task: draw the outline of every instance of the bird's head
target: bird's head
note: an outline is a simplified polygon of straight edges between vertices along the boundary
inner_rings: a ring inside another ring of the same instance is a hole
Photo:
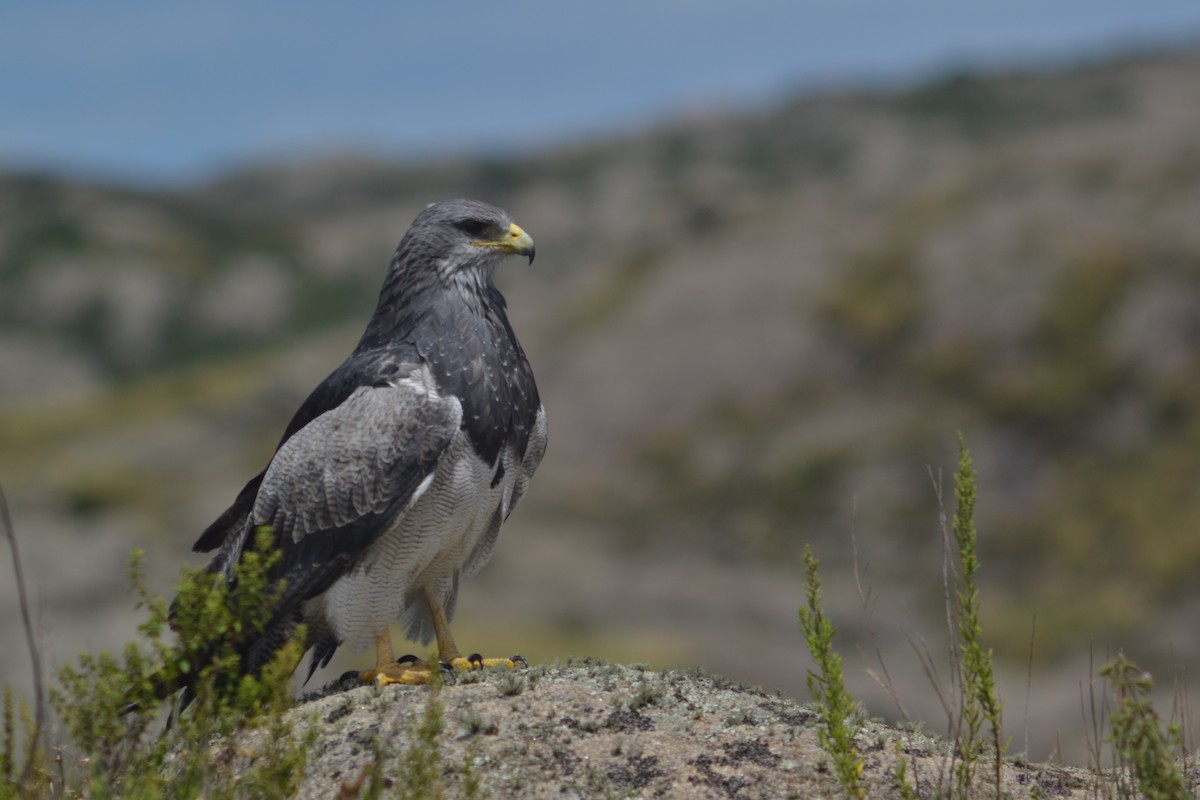
[[[437,316],[467,307],[484,316],[504,315],[504,299],[492,282],[495,267],[506,255],[522,255],[533,261],[535,251],[533,239],[513,222],[502,209],[474,200],[457,199],[430,204],[416,217],[397,248],[382,286],[375,312],[359,344],[360,349],[376,347],[404,335],[432,311]]]
[[[500,208],[475,200],[456,199],[430,204],[418,215],[401,243],[399,252],[409,264],[425,264],[433,266],[444,279],[461,279],[464,272],[490,276],[498,262],[506,255],[525,255],[531,264],[536,253],[533,239],[509,218],[508,214]]]

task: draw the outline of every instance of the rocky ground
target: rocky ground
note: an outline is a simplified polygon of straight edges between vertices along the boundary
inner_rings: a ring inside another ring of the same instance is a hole
[[[447,798],[470,796],[470,782],[479,781],[475,796],[539,798],[808,798],[845,796],[834,777],[831,759],[817,743],[818,718],[811,706],[695,670],[657,671],[588,659],[509,672],[501,668],[465,676],[436,694],[443,720],[436,751],[427,747],[425,757],[440,760],[441,779]],[[433,698],[426,687],[368,686],[333,693],[302,704],[291,713],[298,736],[315,724],[321,731],[309,754],[307,776],[300,798],[364,797],[374,770],[388,788],[405,782],[404,753],[422,740],[417,731]],[[904,797],[901,781],[915,797],[941,797],[952,784],[952,766],[947,743],[925,733],[866,722],[856,740],[865,767],[862,776],[869,797]],[[1005,797],[1093,797],[1098,779],[1086,770],[1008,761],[1002,768]],[[263,744],[260,740],[242,751],[251,754]]]

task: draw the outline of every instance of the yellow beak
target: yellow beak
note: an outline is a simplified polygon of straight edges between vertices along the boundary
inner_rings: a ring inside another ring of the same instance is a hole
[[[478,242],[471,243],[476,246],[485,247],[492,247],[507,253],[527,256],[530,264],[534,261],[535,251],[535,245],[532,237],[516,224],[512,222],[507,233],[501,240]]]

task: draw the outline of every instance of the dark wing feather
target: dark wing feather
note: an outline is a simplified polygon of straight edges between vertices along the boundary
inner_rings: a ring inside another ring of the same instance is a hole
[[[209,552],[219,547],[233,534],[241,531],[249,514],[253,507],[260,486],[265,474],[265,469],[248,482],[240,492],[232,505],[207,527],[193,546],[193,552]]]

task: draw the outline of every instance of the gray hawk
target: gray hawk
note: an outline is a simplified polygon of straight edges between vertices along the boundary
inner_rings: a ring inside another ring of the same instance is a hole
[[[478,201],[459,199],[432,204],[418,215],[395,251],[374,313],[351,355],[313,390],[291,419],[269,464],[243,488],[231,506],[197,539],[196,552],[217,551],[208,569],[229,576],[263,525],[273,531],[281,556],[270,576],[283,587],[262,634],[241,645],[243,671],[260,670],[303,622],[312,651],[308,677],[342,645],[355,649],[376,645],[375,675],[382,682],[422,680],[422,672],[396,664],[389,634],[389,624],[402,619],[409,639],[426,643],[436,638],[440,662],[466,666],[450,631],[461,576],[473,574],[490,559],[503,523],[524,495],[547,445],[547,421],[530,366],[506,315],[506,301],[492,281],[497,264],[508,254],[534,258],[534,241],[500,209]]]

